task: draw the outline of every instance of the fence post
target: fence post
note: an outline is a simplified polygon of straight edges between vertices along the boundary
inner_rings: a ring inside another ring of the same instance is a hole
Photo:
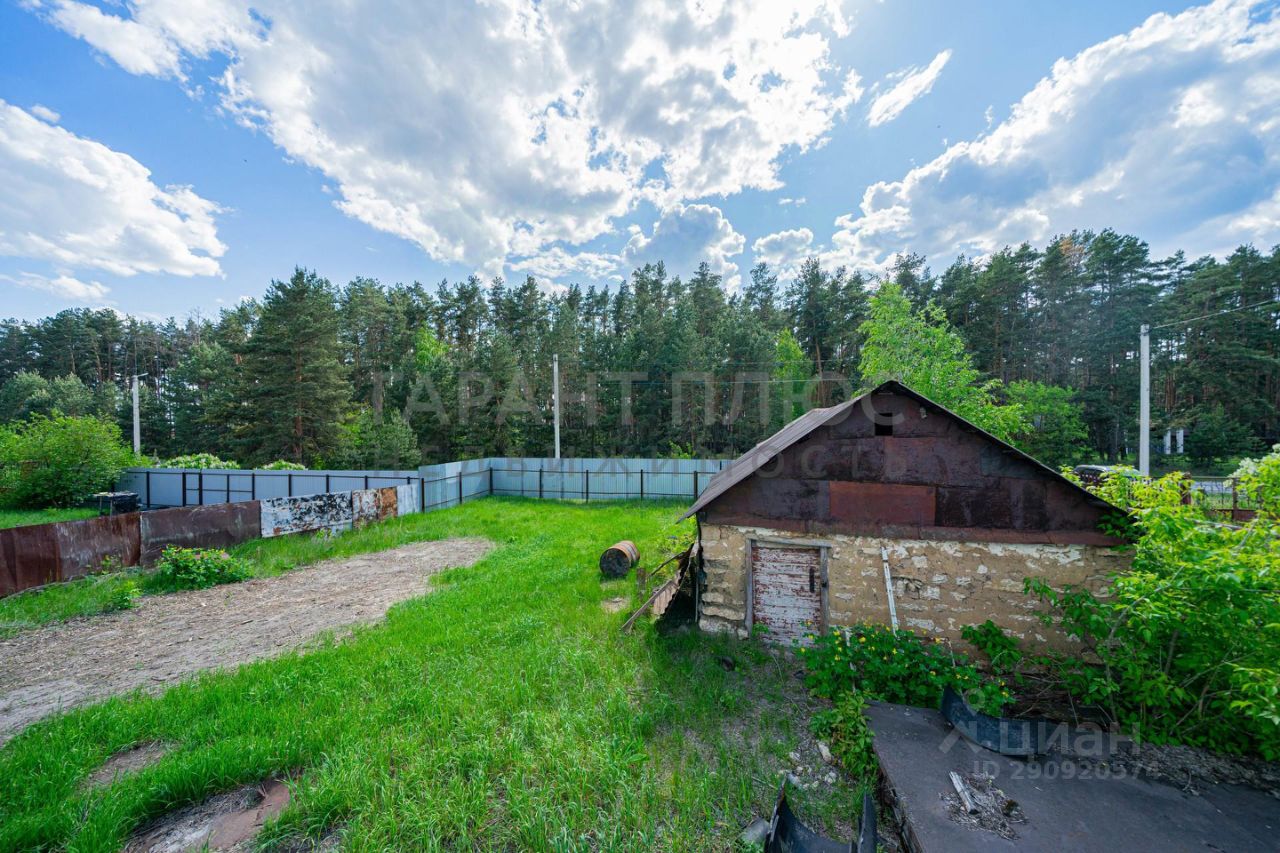
[[[326,472],[325,479],[325,492],[330,494],[331,490],[331,475]]]
[[[543,478],[544,470],[541,466],[538,473],[539,473],[538,495],[539,499],[543,499]]]
[[[230,496],[231,492],[230,487],[230,478],[231,474],[227,473],[224,480],[225,486],[225,503],[231,503]]]
[[[256,500],[256,469],[251,470],[251,500]]]
[[[420,512],[425,512],[426,510],[425,489],[426,481],[425,477],[419,475],[420,497]]]
[[[151,504],[151,474],[150,470],[147,470],[144,475],[145,479],[146,497],[146,502],[149,507]]]
[[[699,496],[700,492],[699,481],[699,473],[696,469],[693,473],[694,475],[694,489],[693,498],[695,499]]]
[[[292,472],[287,474],[287,497],[292,497],[293,483],[293,476]]]
[[[458,505],[461,506],[463,502],[463,473],[460,466],[457,477],[458,481]]]
[[[488,471],[488,495],[493,497],[494,491],[494,487],[493,468],[489,466]]]
[[[364,474],[364,489],[368,491],[369,487],[370,479],[368,474]]]
[[[640,473],[640,499],[644,499],[645,495],[644,478],[645,471],[642,467],[639,473]]]
[[[584,470],[585,487],[584,494],[584,501],[589,503],[590,497],[590,469],[588,468]]]
[[[204,476],[204,470],[200,469],[198,472],[198,504],[202,507],[204,504],[204,484],[203,480]]]

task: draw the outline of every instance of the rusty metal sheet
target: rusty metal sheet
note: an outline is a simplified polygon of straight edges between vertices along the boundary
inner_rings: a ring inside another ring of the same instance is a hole
[[[141,560],[144,565],[152,565],[166,547],[209,548],[226,548],[261,537],[261,509],[259,500],[159,510],[143,513],[140,520],[141,542]]]
[[[397,491],[398,487],[393,486],[376,489],[351,491],[352,517],[352,527],[359,528],[397,515],[398,496]]]
[[[781,478],[762,479],[757,477],[748,493],[748,505],[751,512],[766,518],[799,517],[809,519],[824,519],[828,517],[828,490],[830,485],[828,481]]]
[[[327,529],[337,531],[349,529],[353,521],[351,492],[321,494],[299,497],[270,499],[261,501],[261,529],[263,538],[299,532]]]
[[[140,539],[139,512],[121,515],[101,517],[79,521],[52,524],[57,545],[60,580],[70,580],[99,570],[112,563],[118,568],[138,565],[140,554]]]
[[[60,569],[57,554],[57,543],[52,524],[41,524],[0,530],[0,597],[27,589],[60,580]]]
[[[937,490],[932,486],[858,482],[832,482],[830,486],[830,518],[853,525],[884,524],[933,526],[936,512]]]

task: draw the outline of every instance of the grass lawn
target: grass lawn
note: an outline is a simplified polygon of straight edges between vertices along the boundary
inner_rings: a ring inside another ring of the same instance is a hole
[[[631,580],[601,583],[595,563],[602,548],[624,537],[635,540],[647,564],[656,565],[681,506],[654,502],[586,505],[492,497],[450,510],[401,518],[335,538],[299,537],[252,542],[238,548],[266,575],[319,559],[449,536],[485,536],[500,546],[478,564],[437,576],[434,593],[393,607],[386,621],[319,648],[200,677],[156,697],[136,696],[112,700],[40,722],[0,749],[0,849],[115,850],[137,826],[171,809],[281,772],[300,771],[289,808],[263,831],[269,844],[339,832],[344,849],[661,850],[731,850],[741,826],[770,809],[780,771],[806,732],[809,704],[790,656],[750,643],[685,631],[663,637],[645,621],[628,637],[618,632],[626,613],[608,613],[600,602],[633,591]],[[794,805],[814,828],[848,839],[860,798],[856,783],[793,792]],[[114,752],[152,740],[174,746],[160,762],[99,790],[82,788],[83,780]]]
[[[67,509],[18,510],[0,510],[0,529],[62,521],[76,520],[98,516],[98,510],[90,508],[71,508]]]

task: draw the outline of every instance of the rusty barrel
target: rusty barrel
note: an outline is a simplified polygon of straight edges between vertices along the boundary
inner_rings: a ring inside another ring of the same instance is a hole
[[[632,566],[638,561],[638,550],[634,543],[628,540],[622,540],[611,546],[602,553],[599,563],[601,572],[606,578],[617,578],[624,577]]]

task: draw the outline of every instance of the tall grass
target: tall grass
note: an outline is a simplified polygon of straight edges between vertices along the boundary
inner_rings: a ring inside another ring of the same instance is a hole
[[[333,539],[297,538],[256,542],[238,548],[267,574],[316,559],[390,547],[409,541],[467,535],[487,537],[499,546],[478,564],[437,575],[434,592],[394,607],[384,623],[362,629],[342,642],[197,678],[161,695],[119,698],[39,723],[0,750],[0,849],[114,850],[138,826],[170,809],[281,771],[300,771],[291,806],[265,830],[267,842],[339,831],[344,847],[355,850],[727,850],[749,818],[769,810],[779,771],[808,720],[792,698],[803,691],[790,658],[753,645],[686,632],[662,638],[647,622],[625,637],[618,631],[626,613],[606,613],[600,601],[630,592],[630,581],[600,582],[595,562],[601,549],[623,537],[635,540],[652,566],[680,507],[653,503],[582,505],[494,498],[435,513],[407,517]],[[161,762],[102,789],[84,789],[81,782],[113,752],[153,739],[176,745]],[[802,814],[819,827],[848,827],[855,791],[841,785],[831,794],[797,793]]]

